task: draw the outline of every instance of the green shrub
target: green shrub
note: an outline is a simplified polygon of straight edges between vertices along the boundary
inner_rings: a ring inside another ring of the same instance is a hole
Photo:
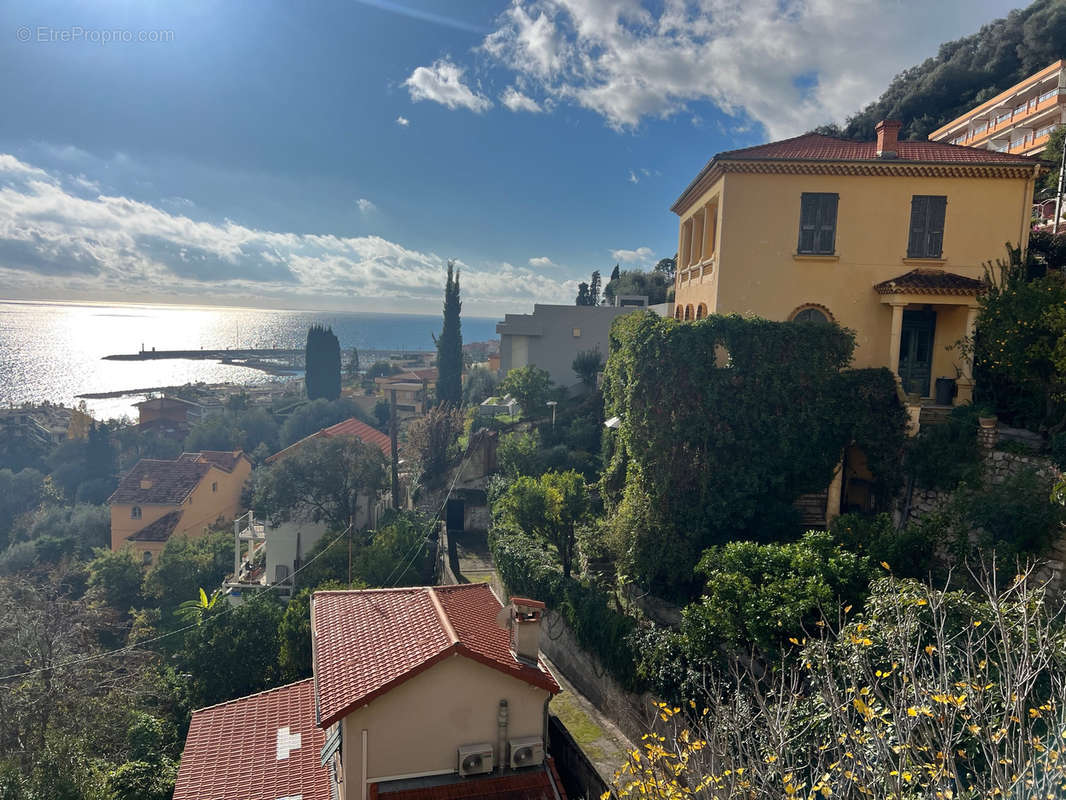
[[[615,679],[623,686],[630,689],[639,689],[633,654],[628,643],[628,637],[635,627],[634,620],[611,607],[609,596],[587,582],[573,578],[565,578],[549,554],[545,545],[519,531],[495,524],[489,536],[489,544],[497,570],[508,591],[545,602],[549,609],[561,615],[573,631],[578,642],[583,648],[594,654]]]
[[[889,513],[870,516],[855,514],[847,514],[834,519],[828,531],[838,546],[868,558],[872,564],[888,563],[894,575],[901,577],[927,578],[935,568],[934,550],[936,525],[932,523],[911,524],[897,531]]]
[[[962,482],[971,482],[977,479],[980,471],[980,452],[977,440],[977,412],[973,406],[967,405],[954,408],[944,424],[925,426],[910,444],[906,457],[906,470],[913,478],[916,486],[926,489],[953,490]]]
[[[1066,520],[1066,508],[1051,500],[1052,480],[1031,467],[1007,478],[1001,483],[982,486],[967,486],[957,491],[947,512],[956,524],[956,545],[960,553],[965,553],[975,546],[981,550],[994,549],[1008,569],[1013,569],[1014,558],[1042,557]],[[982,531],[976,542],[969,542],[969,531],[973,527]]]

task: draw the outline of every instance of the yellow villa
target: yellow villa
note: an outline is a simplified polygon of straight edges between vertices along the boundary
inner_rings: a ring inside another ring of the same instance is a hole
[[[122,480],[110,498],[112,550],[133,546],[145,565],[151,564],[163,549],[169,538],[174,535],[201,536],[216,522],[233,520],[242,510],[240,500],[242,490],[251,472],[251,461],[242,451],[204,451],[197,453],[185,453],[175,460],[141,459]]]
[[[957,379],[956,404],[970,400],[973,390],[972,366],[955,344],[974,330],[986,262],[1005,256],[1005,243],[1027,247],[1034,182],[1044,167],[1037,158],[930,141],[897,141],[900,123],[886,120],[877,126],[877,141],[857,142],[814,134],[716,155],[700,172],[671,208],[680,218],[674,315],[679,319],[698,319],[710,313],[754,314],[772,320],[834,321],[856,332],[855,367],[890,367],[913,405],[930,402],[937,377]]]

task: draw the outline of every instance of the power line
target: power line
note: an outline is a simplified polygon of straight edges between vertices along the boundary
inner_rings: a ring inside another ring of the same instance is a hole
[[[238,606],[228,604],[218,614],[161,635],[108,651],[76,658],[53,665],[0,676],[0,683],[10,680],[52,670],[56,670],[105,658],[125,652],[143,648],[143,646],[155,643],[197,627],[203,624],[220,618]],[[345,531],[337,535],[326,547],[287,577],[293,578],[328,551],[351,531],[351,525]],[[265,586],[254,595],[252,600],[264,595],[280,585],[281,581],[276,581]]]
[[[438,516],[443,513],[450,498],[458,479],[462,473],[470,454],[469,445],[467,451],[464,455],[438,512]],[[420,550],[427,542],[427,538],[424,534],[416,541],[415,545],[404,558],[406,561],[403,571],[398,576],[403,577],[417,556],[416,550]],[[397,567],[395,567],[385,582],[385,587],[390,586],[395,575]],[[425,531],[428,535],[429,528]],[[399,563],[403,564],[404,560]]]

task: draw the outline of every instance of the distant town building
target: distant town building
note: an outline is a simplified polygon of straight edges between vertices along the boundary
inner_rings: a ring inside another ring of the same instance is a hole
[[[438,371],[436,367],[429,367],[404,370],[394,375],[380,376],[374,379],[378,395],[391,401],[392,391],[396,391],[396,408],[398,416],[402,419],[422,415],[425,411],[427,399],[431,399],[436,386]]]
[[[150,432],[176,439],[184,439],[192,425],[201,421],[206,415],[204,407],[199,403],[172,396],[151,397],[133,405],[138,409],[138,430],[142,432]]]
[[[934,131],[928,138],[933,141],[981,148],[1011,154],[1035,156],[1043,152],[1053,129],[1066,120],[1066,77],[1064,73],[1064,61],[1060,60],[1034,74]]]
[[[567,800],[548,750],[546,705],[560,687],[538,653],[543,603],[514,597],[505,608],[485,583],[456,586],[319,592],[312,596],[311,611],[313,679],[199,710],[192,717],[174,792],[174,800],[278,800],[283,797],[310,800],[466,800],[508,797],[518,800]]]
[[[241,450],[185,453],[175,460],[141,459],[122,479],[108,501],[111,512],[111,543],[113,551],[128,546],[135,549],[146,565],[152,563],[172,535],[184,535],[194,538],[204,535],[213,525],[232,520],[241,513],[241,491],[251,472],[251,462]]]
[[[533,314],[506,314],[505,319],[497,324],[496,329],[500,337],[500,355],[499,374],[502,379],[512,369],[533,365],[547,371],[555,385],[568,389],[579,387],[580,381],[573,371],[572,363],[579,352],[597,350],[607,359],[610,327],[616,317],[647,307],[647,297],[627,297],[617,298],[625,302],[612,306],[592,306],[535,304]]]

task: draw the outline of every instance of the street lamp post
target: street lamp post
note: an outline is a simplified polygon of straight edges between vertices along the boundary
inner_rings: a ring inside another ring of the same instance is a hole
[[[555,425],[555,421],[557,401],[551,400],[553,401],[547,401],[546,405],[552,408],[552,429],[554,432]]]

